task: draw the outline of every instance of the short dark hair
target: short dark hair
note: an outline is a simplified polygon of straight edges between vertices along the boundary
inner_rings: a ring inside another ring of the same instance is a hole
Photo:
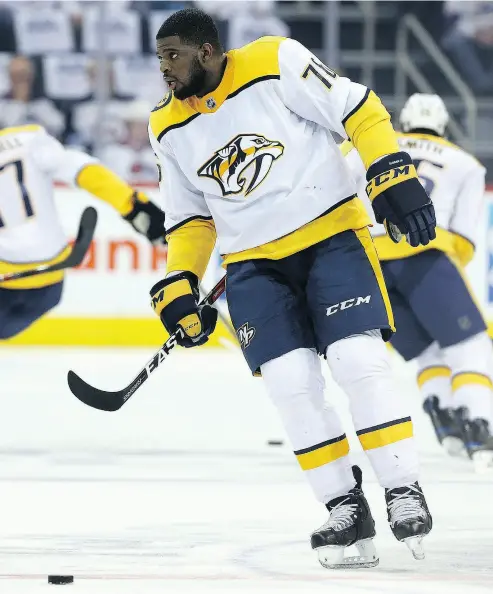
[[[173,13],[161,26],[156,36],[156,40],[171,36],[178,36],[181,40],[197,46],[201,46],[205,43],[209,43],[215,49],[222,51],[222,47],[217,28],[211,16],[201,10],[194,8],[186,8]]]

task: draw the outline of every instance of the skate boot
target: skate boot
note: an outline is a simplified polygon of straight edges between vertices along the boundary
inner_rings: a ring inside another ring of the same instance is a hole
[[[463,439],[463,433],[461,425],[461,420],[456,410],[449,408],[440,408],[439,404],[439,400],[437,396],[430,396],[424,401],[423,406],[424,411],[428,414],[432,423],[438,440],[448,454],[452,456],[466,455]]]
[[[330,513],[329,520],[311,535],[311,548],[317,551],[321,565],[330,569],[365,568],[377,566],[379,562],[379,558],[372,540],[375,536],[375,527],[368,503],[361,488],[362,482],[362,474],[359,467],[353,466],[353,473],[357,485],[347,494],[331,500],[326,506]],[[344,557],[345,549],[354,544],[360,555],[352,557]]]
[[[493,438],[488,421],[484,419],[480,419],[468,420],[466,409],[461,409],[463,436],[465,447],[468,454],[474,465],[475,470],[478,474],[482,474],[493,471]]]
[[[427,506],[424,496],[418,482],[412,484],[390,489],[385,489],[385,495],[387,506],[389,524],[396,539],[405,543],[412,553],[414,558],[421,561],[425,556],[421,541],[430,531],[432,527],[432,518]]]

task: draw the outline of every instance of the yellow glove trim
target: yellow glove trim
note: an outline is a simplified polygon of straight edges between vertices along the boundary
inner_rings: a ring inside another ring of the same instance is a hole
[[[157,294],[153,295],[151,300],[152,306],[157,315],[159,316],[164,308],[177,298],[187,295],[192,294],[192,290],[189,283],[185,278],[174,282],[160,289]]]
[[[400,152],[396,134],[390,121],[390,116],[388,112],[377,95],[371,90],[366,99],[348,119],[344,123],[345,129],[354,146],[358,151],[364,163],[366,169],[379,158],[391,153]]]
[[[128,215],[134,208],[132,197],[134,189],[108,168],[100,164],[90,164],[81,169],[76,179],[77,185],[114,207],[122,216]]]
[[[167,272],[182,271],[189,271],[194,273],[200,281],[203,277],[216,241],[216,232],[214,224],[212,220],[197,218],[186,223],[173,231],[167,235],[168,246],[167,267]]]
[[[409,164],[400,167],[396,167],[380,174],[371,179],[366,186],[366,192],[370,200],[373,201],[376,197],[390,188],[405,181],[414,178],[418,178],[414,164]]]
[[[191,338],[197,337],[202,331],[202,325],[199,318],[197,314],[194,313],[184,317],[179,321],[179,325],[183,328],[184,332]]]

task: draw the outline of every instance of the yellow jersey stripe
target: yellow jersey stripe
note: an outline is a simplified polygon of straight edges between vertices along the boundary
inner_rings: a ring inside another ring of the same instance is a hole
[[[0,283],[0,288],[13,289],[28,289],[44,287],[50,285],[55,284],[62,281],[64,276],[64,270],[54,272],[41,274],[21,279],[8,281]],[[13,263],[4,261],[0,261],[0,274],[29,270],[42,264],[51,265],[58,263],[66,258],[71,253],[71,248],[68,246],[62,249],[58,254],[51,259],[40,261],[35,261],[24,263]]]
[[[417,380],[417,384],[421,389],[425,383],[436,378],[441,377],[450,378],[451,374],[450,368],[446,366],[433,366],[424,369],[418,373]]]
[[[353,145],[349,140],[344,140],[339,147],[343,157],[347,156],[352,149],[353,151],[354,146]]]
[[[176,129],[182,127],[186,125],[201,115],[200,113],[195,113],[195,114],[180,122],[171,125],[167,127],[158,134],[157,137],[158,143],[162,139],[165,134],[174,129]]]
[[[269,80],[276,80],[274,79],[280,80],[280,75],[276,74],[269,75],[264,75],[254,79],[244,84],[233,92],[228,95],[226,99],[230,99],[233,98],[246,89],[252,86],[257,83]]]
[[[354,195],[347,198],[332,207],[315,219],[287,235],[257,247],[234,253],[223,255],[223,267],[236,262],[254,259],[267,259],[278,260],[299,252],[328,238],[347,230],[353,230],[365,228],[371,223],[363,203]]]
[[[208,221],[212,220],[212,216],[208,216],[194,215],[173,226],[168,229],[167,230],[167,236],[175,231],[180,228],[195,220],[201,220]]]
[[[374,92],[367,90],[363,99],[343,120],[344,127],[352,143],[357,150],[363,162],[366,169],[379,158],[385,155],[394,153],[400,150],[396,135],[390,122],[390,115]]]
[[[338,437],[315,445],[305,449],[294,452],[302,470],[311,470],[332,462],[344,456],[348,455],[349,451],[349,444],[345,434]]]
[[[177,100],[172,93],[164,98],[150,114],[150,128],[159,142],[166,133],[175,128],[186,125],[202,113],[213,113],[219,109],[226,99],[231,99],[244,90],[259,82],[280,78],[279,56],[279,46],[285,38],[279,37],[263,37],[241,48],[232,50],[226,53],[227,62],[223,77],[218,87],[212,92],[200,98],[192,97],[183,101]]]
[[[410,417],[406,417],[355,432],[356,433],[364,450],[370,450],[385,446],[413,436],[413,425]]]
[[[341,123],[345,126],[347,121],[361,109],[366,102],[370,94],[370,89],[367,88],[363,97],[359,103],[343,118]]]
[[[452,391],[455,391],[464,386],[471,385],[481,385],[491,389],[493,388],[493,384],[491,378],[485,375],[479,373],[473,372],[462,372],[453,376],[452,381]]]
[[[354,231],[363,248],[367,256],[376,278],[384,303],[390,327],[394,333],[395,331],[395,326],[392,308],[385,281],[379,260],[377,252],[374,245],[368,228],[365,228]]]
[[[388,235],[383,235],[375,236],[373,239],[378,256],[381,261],[406,258],[431,249],[436,249],[446,253],[450,256],[456,256],[456,235],[452,232],[446,229],[438,228],[436,230],[437,237],[425,246],[421,245],[415,248],[409,245],[406,241],[402,241],[397,244],[392,241]]]
[[[212,218],[191,217],[186,223],[179,227],[174,229],[173,233],[167,235],[168,246],[167,269],[167,273],[178,271],[189,271],[193,273],[200,279],[203,277],[216,241],[216,230]]]
[[[21,126],[4,128],[0,130],[0,136],[12,134],[16,134],[26,132],[33,132],[38,131],[43,129],[42,126],[34,124],[25,125]]]

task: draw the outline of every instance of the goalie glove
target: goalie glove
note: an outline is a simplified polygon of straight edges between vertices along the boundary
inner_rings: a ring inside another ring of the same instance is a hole
[[[147,237],[151,243],[165,243],[165,213],[153,203],[149,199],[144,193],[135,191],[132,196],[133,208],[128,214],[123,217],[126,221],[128,221],[137,232]]]
[[[208,305],[198,306],[199,297],[198,282],[197,276],[190,272],[181,272],[162,280],[152,287],[150,293],[152,301],[152,307],[160,318],[165,328],[171,336],[180,325],[186,337],[177,339],[178,344],[187,348],[201,345],[207,342],[209,335],[215,330],[218,314],[216,309]]]
[[[413,247],[427,244],[436,237],[436,218],[433,204],[419,181],[414,165],[408,153],[404,152],[390,154],[371,165],[367,172],[367,181],[366,192],[371,201],[377,222],[385,224],[391,238],[396,242],[400,239],[399,235],[395,230],[395,226],[401,234],[405,235],[409,244]]]

